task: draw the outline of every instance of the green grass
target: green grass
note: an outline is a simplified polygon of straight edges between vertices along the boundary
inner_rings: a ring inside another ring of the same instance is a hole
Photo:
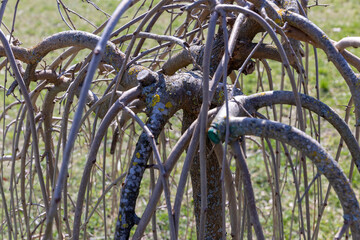
[[[69,30],[66,24],[61,19],[56,2],[57,1],[50,1],[36,0],[32,1],[26,0],[21,2],[20,0],[17,11],[17,16],[15,20],[14,35],[22,41],[24,47],[30,47],[35,45],[44,38],[49,36],[58,32]],[[100,26],[107,18],[106,16],[98,11],[85,1],[70,1],[62,1],[66,6],[86,18],[97,26]],[[77,30],[87,31],[91,32],[95,29],[90,25],[73,14],[69,13],[70,16]],[[13,15],[14,17],[15,5],[16,1],[9,1],[4,18],[5,23],[11,30]],[[104,3],[97,1],[93,2],[98,5],[106,12],[110,14],[115,10],[118,3],[111,1]],[[66,16],[62,8],[62,12],[65,18]]]

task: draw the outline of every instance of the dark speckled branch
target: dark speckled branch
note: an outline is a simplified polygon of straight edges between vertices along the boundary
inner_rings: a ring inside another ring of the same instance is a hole
[[[172,76],[165,79],[163,75],[151,72],[152,76],[156,78],[156,82],[143,87],[139,98],[145,99],[146,107],[146,112],[149,118],[146,124],[153,134],[156,139],[167,121],[175,112],[181,109],[185,109],[189,112],[197,112],[201,105],[202,100],[201,91],[202,76],[199,72],[193,71]],[[148,141],[148,136],[143,132],[139,139],[132,157],[128,174],[123,187],[119,212],[119,219],[115,239],[127,239],[133,226],[138,220],[135,213],[136,200],[139,192],[139,188],[146,165],[152,150]],[[96,155],[102,139],[104,129],[106,129],[121,109],[118,100],[113,105],[103,120],[93,141],[79,190],[77,201],[74,224],[74,236],[79,236],[81,215],[84,198],[85,190],[89,180],[90,172],[96,160]],[[219,86],[212,104],[218,106],[222,104],[224,100],[224,94]],[[126,92],[121,97],[122,101],[130,101],[126,95],[130,96],[132,101],[135,95],[139,93],[139,88]]]
[[[201,86],[202,75],[197,72],[188,72],[169,77],[165,80],[162,75],[157,75],[157,83],[145,87],[143,91],[143,95],[146,99],[146,110],[149,117],[146,125],[151,131],[155,138],[157,138],[169,118],[176,112],[181,109],[185,109],[190,112],[196,111],[200,108],[202,96]],[[141,181],[149,158],[152,152],[152,149],[148,140],[148,136],[143,132],[139,138],[135,150],[131,159],[130,167],[124,184],[122,189],[118,220],[116,226],[115,239],[128,239],[133,226],[138,223],[138,218],[135,214],[136,201],[139,193]],[[223,95],[219,90],[214,99],[213,104],[218,105],[222,104],[223,100]]]
[[[92,143],[90,150],[85,167],[83,173],[81,181],[77,198],[75,213],[73,231],[73,239],[78,239],[80,234],[81,215],[82,213],[86,189],[90,178],[90,173],[93,166],[96,162],[96,157],[103,137],[107,129],[113,120],[124,105],[126,105],[139,96],[141,92],[142,88],[138,87],[130,90],[124,93],[112,106],[106,115],[101,123]]]

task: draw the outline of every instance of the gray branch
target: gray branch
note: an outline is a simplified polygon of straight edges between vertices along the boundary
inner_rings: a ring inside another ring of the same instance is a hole
[[[230,117],[246,116],[254,114],[259,108],[276,104],[286,104],[295,105],[295,98],[292,92],[286,91],[270,91],[246,96],[238,96],[229,102],[229,111]],[[340,117],[335,111],[325,104],[315,98],[299,93],[302,107],[310,110],[322,117],[334,126],[347,145],[358,169],[360,172],[360,147],[347,124]],[[225,123],[224,116],[226,116],[225,111],[225,107],[223,107],[211,125],[221,133],[217,136],[222,136],[221,141],[225,135],[221,135],[225,132]],[[217,142],[214,138],[213,142]],[[210,133],[212,137],[215,136]]]
[[[316,166],[320,174],[324,174],[335,191],[341,203],[345,215],[343,215],[345,224],[350,222],[353,239],[360,239],[360,208],[355,194],[348,179],[340,167],[327,152],[323,149],[319,143],[301,131],[295,128],[285,124],[272,121],[252,118],[232,117],[230,120],[230,134],[232,139],[236,139],[241,136],[246,135],[253,135],[266,138],[272,138],[281,141],[294,147],[299,150],[310,159]]]

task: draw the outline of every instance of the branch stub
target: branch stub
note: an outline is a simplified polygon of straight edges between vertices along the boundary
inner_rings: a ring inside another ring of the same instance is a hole
[[[155,77],[151,74],[149,70],[142,70],[142,71],[138,73],[137,78],[138,82],[139,80],[140,85],[144,87],[149,85],[155,82],[156,82],[156,81]]]

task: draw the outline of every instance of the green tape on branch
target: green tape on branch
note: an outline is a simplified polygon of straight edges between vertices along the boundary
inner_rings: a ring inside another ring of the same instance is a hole
[[[213,127],[210,127],[208,131],[208,136],[212,142],[216,144],[220,143],[220,138],[219,138],[217,129]]]

